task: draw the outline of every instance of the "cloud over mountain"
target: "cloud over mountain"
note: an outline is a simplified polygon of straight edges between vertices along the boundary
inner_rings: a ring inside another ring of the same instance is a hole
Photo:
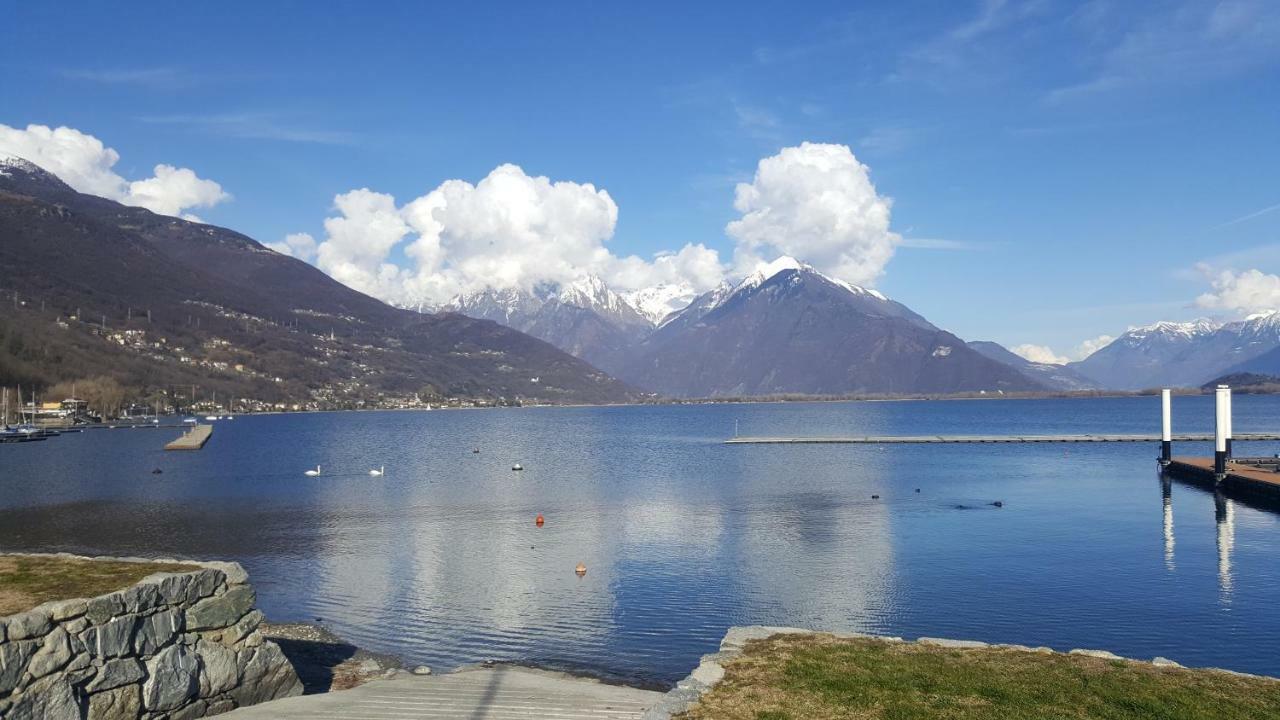
[[[0,124],[0,156],[13,155],[26,159],[53,173],[76,190],[108,198],[130,205],[143,207],[161,214],[198,219],[186,212],[190,209],[211,207],[231,198],[216,181],[199,178],[194,171],[165,164],[155,165],[152,177],[131,181],[116,173],[113,168],[120,159],[118,152],[106,146],[96,137],[65,126],[56,128],[33,124],[21,129]]]
[[[1030,344],[1022,344],[1009,348],[1012,352],[1031,362],[1037,363],[1058,364],[1065,364],[1071,360],[1067,357],[1058,355],[1047,346]]]
[[[393,196],[361,188],[335,197],[337,215],[325,220],[326,237],[316,247],[316,265],[339,281],[391,302],[442,304],[455,295],[488,287],[528,289],[541,282],[568,282],[588,274],[598,275],[620,290],[632,290],[664,282],[685,282],[700,291],[714,286],[724,276],[718,253],[702,245],[689,244],[674,252],[663,252],[648,260],[634,255],[618,257],[606,246],[617,227],[618,207],[607,191],[588,184],[527,175],[521,167],[504,163],[475,184],[456,179],[445,181],[432,191],[399,206]],[[283,251],[303,257],[286,239]],[[398,250],[408,262],[402,265],[392,260]]]
[[[1280,309],[1280,276],[1264,273],[1256,269],[1240,272],[1221,270],[1211,275],[1210,279],[1212,290],[1199,296],[1195,302],[1199,307],[1221,309],[1244,313]],[[1208,272],[1207,268],[1201,268]]]
[[[325,220],[326,235],[315,248],[315,265],[345,284],[393,303],[439,306],[457,295],[484,289],[529,289],[541,283],[568,283],[587,275],[599,276],[618,291],[629,292],[667,283],[697,293],[711,289],[731,274],[743,275],[779,255],[795,255],[842,280],[869,286],[882,273],[900,238],[889,229],[890,201],[877,194],[868,173],[847,146],[806,143],[760,161],[753,182],[738,185],[735,206],[743,215],[725,228],[736,244],[731,268],[714,248],[695,242],[648,257],[614,255],[610,247],[620,209],[607,191],[594,185],[531,175],[515,164],[502,164],[476,183],[450,179],[424,195],[400,205],[393,196],[362,188],[335,197],[337,214]],[[299,233],[272,248],[306,259],[311,249]]]
[[[778,255],[797,256],[830,276],[859,285],[873,285],[892,257],[900,237],[889,229],[891,200],[878,194],[870,179],[868,166],[863,165],[846,145],[804,143],[797,147],[790,147],[759,162],[753,181],[737,185],[734,206],[743,216],[727,224],[726,231],[736,241],[735,264],[742,273]]]

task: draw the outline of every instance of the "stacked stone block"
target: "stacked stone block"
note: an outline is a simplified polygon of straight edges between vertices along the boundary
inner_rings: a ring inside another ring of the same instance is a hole
[[[58,600],[0,619],[0,717],[13,720],[180,720],[216,714],[238,707],[302,693],[302,686],[295,671],[276,644],[264,639],[258,628],[264,616],[254,608],[256,596],[242,567],[235,563],[203,562],[193,572],[152,574],[128,589],[89,599]]]

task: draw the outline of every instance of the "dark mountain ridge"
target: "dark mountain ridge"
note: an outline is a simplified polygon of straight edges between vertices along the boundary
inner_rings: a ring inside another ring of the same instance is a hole
[[[971,350],[961,338],[935,327],[910,309],[875,292],[838,282],[788,258],[752,276],[733,288],[723,286],[701,296],[638,345],[619,376],[636,385],[676,396],[741,396],[791,393],[817,395],[1037,391],[1047,387],[1014,369]]]
[[[97,371],[139,388],[195,382],[237,396],[298,402],[329,396],[333,403],[364,401],[381,394],[427,394],[476,398],[520,398],[554,402],[616,402],[635,397],[634,391],[595,368],[539,340],[497,324],[452,313],[430,315],[394,308],[337,282],[310,265],[275,252],[235,231],[165,216],[76,191],[30,162],[0,161],[0,287],[15,311],[0,319],[0,384],[47,384]]]

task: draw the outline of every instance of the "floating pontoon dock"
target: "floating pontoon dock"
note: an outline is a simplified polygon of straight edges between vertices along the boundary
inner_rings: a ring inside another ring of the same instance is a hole
[[[178,438],[165,445],[165,450],[199,450],[207,443],[211,436],[213,428],[213,425],[194,425],[191,429],[184,433]]]
[[[811,437],[736,437],[726,440],[725,444],[967,444],[990,443],[1048,443],[1161,442],[1161,436],[1144,434],[1085,434],[1081,435],[947,435],[891,436]],[[1235,441],[1280,441],[1280,433],[1243,433],[1235,436]],[[1216,439],[1213,433],[1173,435],[1171,440],[1186,442],[1208,442]]]

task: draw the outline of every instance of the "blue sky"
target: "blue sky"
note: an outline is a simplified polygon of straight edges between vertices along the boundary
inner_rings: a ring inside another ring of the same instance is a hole
[[[1280,299],[1266,294],[1280,260],[1280,6],[1272,2],[1163,2],[682,3],[390,4],[221,3],[186,7],[157,3],[63,5],[5,2],[0,37],[0,124],[66,126],[95,137],[120,154],[113,171],[127,179],[148,177],[157,163],[189,168],[233,196],[196,214],[270,243],[304,231],[323,243],[337,195],[361,188],[392,195],[400,206],[455,178],[475,184],[506,162],[528,174],[604,188],[618,209],[607,247],[621,257],[703,244],[727,260],[736,246],[724,227],[742,214],[734,206],[734,184],[751,181],[759,161],[805,141],[845,145],[867,166],[879,195],[892,199],[891,229],[904,239],[875,285],[961,337],[1043,345],[1067,355],[1080,341],[1160,319],[1239,315]],[[1260,270],[1259,290],[1216,274]],[[407,266],[405,245],[396,245],[384,260]]]

